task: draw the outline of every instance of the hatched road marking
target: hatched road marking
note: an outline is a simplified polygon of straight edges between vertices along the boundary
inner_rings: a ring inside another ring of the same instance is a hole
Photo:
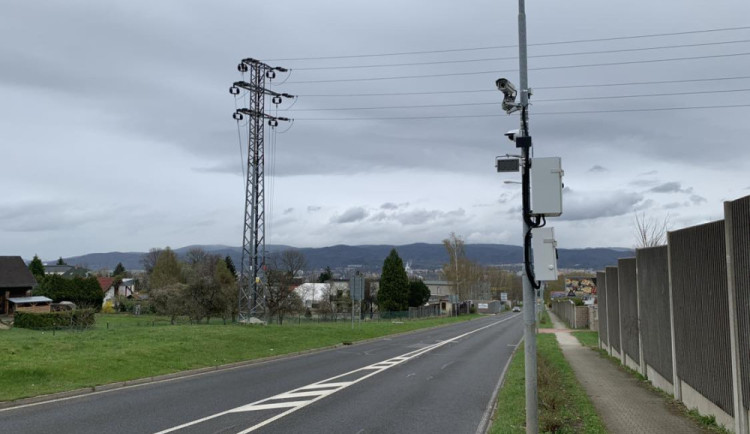
[[[210,420],[229,414],[248,412],[272,409],[289,409],[280,413],[246,429],[238,432],[238,434],[247,434],[271,423],[326,397],[393,367],[408,361],[464,337],[512,319],[519,315],[515,315],[443,341],[367,366],[289,391],[242,406],[202,418],[155,433],[156,434],[165,434],[173,432]],[[345,377],[351,376],[362,373],[362,376],[350,381],[335,381]],[[293,401],[275,402],[285,399],[294,399]]]

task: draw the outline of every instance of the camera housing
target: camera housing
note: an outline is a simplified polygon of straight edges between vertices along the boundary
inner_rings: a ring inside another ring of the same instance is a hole
[[[519,129],[515,129],[513,130],[507,131],[507,132],[503,134],[511,141],[515,141],[519,133]]]

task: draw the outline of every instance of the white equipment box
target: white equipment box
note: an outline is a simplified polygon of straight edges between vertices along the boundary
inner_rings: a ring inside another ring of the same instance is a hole
[[[531,176],[531,214],[554,217],[562,215],[562,181],[563,171],[561,168],[561,159],[558,157],[549,157],[545,158],[532,158],[530,174]]]
[[[532,238],[533,260],[534,276],[537,281],[554,281],[558,279],[557,258],[556,240],[554,238],[554,227],[532,228]]]

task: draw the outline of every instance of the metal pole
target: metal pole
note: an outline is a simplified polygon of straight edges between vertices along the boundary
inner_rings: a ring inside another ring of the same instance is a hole
[[[523,297],[524,307],[523,311],[524,321],[525,379],[526,414],[526,433],[538,434],[538,415],[536,333],[535,308],[536,294],[527,272],[523,275]],[[521,104],[521,121],[520,136],[528,136],[527,108],[528,104],[528,77],[526,30],[525,0],[519,0],[518,26],[519,40],[519,60]],[[530,229],[526,221],[526,216],[523,216],[522,235],[525,244],[526,234]],[[526,162],[530,157],[528,147],[523,147],[523,157]],[[528,194],[528,185],[523,185],[523,195]],[[528,183],[528,176],[523,176],[524,183]]]

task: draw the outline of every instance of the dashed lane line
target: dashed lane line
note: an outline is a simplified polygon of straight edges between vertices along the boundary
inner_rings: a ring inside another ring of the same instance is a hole
[[[467,336],[517,317],[518,314],[462,334],[410,352],[314,383],[242,406],[221,412],[155,433],[156,434],[166,434],[196,425],[225,415],[239,413],[273,409],[282,409],[287,408],[287,410],[264,420],[244,430],[238,432],[238,434],[247,434],[269,424],[313,403],[400,364],[404,363],[417,357]],[[353,376],[357,374],[363,375],[351,381],[340,381],[341,378]],[[292,399],[293,401],[274,402]]]

